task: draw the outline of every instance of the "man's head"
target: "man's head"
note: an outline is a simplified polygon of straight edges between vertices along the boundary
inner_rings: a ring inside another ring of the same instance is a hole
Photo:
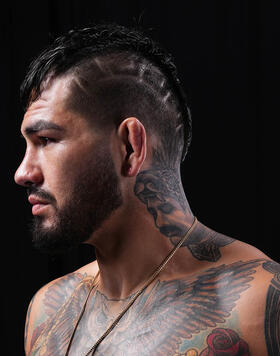
[[[126,122],[134,127],[144,127],[145,133],[152,143],[152,165],[160,168],[177,170],[186,154],[191,139],[191,125],[190,114],[176,72],[171,56],[138,30],[130,29],[114,24],[101,24],[85,29],[72,31],[59,38],[33,61],[21,88],[21,95],[26,111],[22,127],[23,134],[27,141],[26,156],[16,175],[16,182],[29,188],[30,201],[36,203],[33,208],[36,219],[34,227],[35,240],[45,249],[57,250],[87,240],[123,202],[119,181],[112,157],[109,137]],[[128,142],[127,149],[127,156],[132,148]]]
[[[115,24],[105,23],[78,30],[72,30],[57,39],[31,63],[30,68],[21,87],[21,96],[23,104],[26,108],[39,97],[49,79],[64,76],[71,78],[71,89],[68,102],[69,108],[82,114],[95,124],[100,124],[103,129],[107,127],[117,127],[124,118],[134,116],[143,123],[148,134],[152,134],[156,136],[166,155],[165,159],[169,159],[166,165],[172,165],[184,160],[191,138],[191,119],[184,92],[177,76],[177,71],[171,55],[139,29],[128,28]],[[155,160],[161,160],[155,154]]]

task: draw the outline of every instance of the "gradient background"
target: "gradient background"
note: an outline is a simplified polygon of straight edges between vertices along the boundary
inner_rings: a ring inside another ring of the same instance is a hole
[[[82,246],[70,254],[54,258],[43,255],[32,249],[27,224],[31,217],[31,209],[24,190],[13,183],[13,175],[24,154],[25,145],[18,135],[23,114],[19,101],[19,88],[30,60],[56,36],[75,26],[83,27],[96,20],[111,20],[126,25],[140,22],[144,27],[153,29],[151,35],[174,55],[181,79],[188,96],[193,119],[193,139],[190,151],[182,167],[182,179],[191,208],[200,221],[213,229],[256,246],[273,259],[279,262],[278,247],[278,179],[277,175],[278,157],[278,112],[276,108],[279,92],[279,3],[271,1],[224,0],[146,1],[108,1],[42,0],[38,1],[14,1],[1,6],[1,155],[4,166],[2,170],[2,236],[1,243],[3,315],[3,341],[7,348],[6,355],[23,356],[23,332],[26,309],[33,294],[43,285],[53,279],[76,269],[94,258],[93,248]]]

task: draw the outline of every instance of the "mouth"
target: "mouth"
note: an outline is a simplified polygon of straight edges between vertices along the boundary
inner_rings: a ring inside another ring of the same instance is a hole
[[[28,198],[28,200],[32,206],[32,214],[35,215],[39,215],[43,213],[43,212],[47,207],[47,206],[51,204],[47,201],[36,197],[37,196],[31,195]]]

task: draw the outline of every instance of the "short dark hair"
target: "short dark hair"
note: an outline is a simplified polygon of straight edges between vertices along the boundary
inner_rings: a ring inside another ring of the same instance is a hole
[[[175,168],[185,158],[191,139],[191,116],[185,93],[178,78],[177,71],[172,55],[146,34],[144,29],[139,27],[126,27],[115,23],[101,22],[86,28],[72,30],[54,40],[30,65],[29,69],[20,89],[21,98],[25,111],[31,103],[40,97],[44,82],[49,78],[54,79],[60,76],[69,75],[73,77],[71,85],[72,95],[69,96],[68,104],[70,108],[101,121],[103,126],[110,125],[119,125],[124,118],[131,116],[135,116],[143,123],[148,133],[153,134],[158,138],[160,143],[158,147],[153,148],[153,161],[156,165]]]

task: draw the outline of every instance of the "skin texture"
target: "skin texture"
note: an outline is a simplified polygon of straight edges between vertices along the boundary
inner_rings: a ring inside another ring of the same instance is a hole
[[[101,132],[79,115],[68,110],[64,100],[69,97],[68,78],[59,78],[46,87],[41,97],[29,107],[22,124],[22,132],[27,142],[26,155],[15,176],[16,182],[49,202],[37,214],[40,219],[39,229],[49,232],[50,236],[64,223],[61,214],[69,204],[69,197],[76,198],[77,193],[75,187],[81,178],[80,171],[89,172],[89,161],[100,175],[100,182],[105,176],[117,178],[114,184],[120,204],[111,205],[106,214],[97,214],[88,236],[84,235],[83,240],[95,246],[97,260],[42,287],[32,299],[27,313],[25,333],[25,349],[28,356],[67,355],[85,355],[156,268],[187,232],[194,219],[183,190],[179,170],[171,169],[166,164],[153,164],[153,156],[162,157],[161,145],[152,137],[147,137],[145,129],[138,118],[128,117],[113,131]],[[279,320],[280,308],[279,265],[253,247],[212,230],[199,221],[186,241],[164,269],[136,300],[109,335],[105,338],[95,351],[96,355],[246,356],[280,355]],[[88,210],[105,210],[103,199],[93,201]],[[46,129],[46,123],[59,125],[63,130]],[[109,156],[113,163],[106,168],[102,163],[102,158],[107,161]],[[98,194],[102,194],[102,183],[94,187]],[[98,150],[106,141],[107,149]],[[79,227],[81,220],[75,220]]]
[[[102,223],[117,208],[123,203],[118,187],[118,179],[114,170],[114,164],[106,146],[104,146],[104,136],[95,130],[91,129],[87,121],[77,118],[70,112],[65,113],[59,105],[55,97],[48,101],[43,96],[40,101],[34,103],[26,114],[23,131],[28,143],[25,157],[17,173],[20,183],[28,187],[29,195],[43,199],[44,205],[44,214],[34,215],[33,234],[33,239],[36,247],[51,253],[85,241]],[[54,86],[56,91],[67,91],[67,83]]]

